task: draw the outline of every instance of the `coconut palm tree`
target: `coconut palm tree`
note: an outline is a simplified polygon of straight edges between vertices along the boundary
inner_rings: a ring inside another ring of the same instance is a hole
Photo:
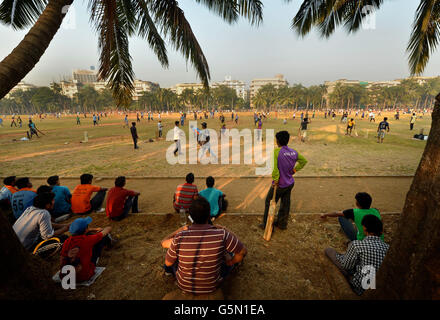
[[[438,267],[440,263],[440,208],[439,204],[440,194],[440,128],[440,95],[437,95],[435,107],[432,116],[432,126],[426,146],[409,192],[390,248],[378,274],[377,289],[370,296],[382,298],[402,298],[407,299],[440,298],[440,281],[438,275]],[[304,0],[292,22],[292,28],[301,36],[308,34],[313,28],[317,28],[323,37],[328,37],[335,31],[338,26],[343,25],[349,33],[355,32],[360,29],[367,16],[380,8],[385,0]],[[409,56],[409,67],[412,75],[421,74],[425,68],[431,54],[435,50],[440,39],[440,0],[420,0],[416,13],[412,32],[407,49]]]
[[[164,38],[165,38],[192,63],[198,75],[207,88],[210,77],[208,63],[200,46],[183,11],[176,0],[88,0],[88,7],[90,14],[90,19],[98,36],[98,41],[100,56],[99,79],[109,81],[114,98],[118,106],[128,106],[131,102],[134,88],[133,84],[134,76],[129,49],[129,37],[138,36],[146,40],[149,46],[153,50],[162,66],[167,67],[169,63]],[[0,64],[0,99],[4,96],[28,74],[38,62],[61,25],[70,5],[75,0],[3,0],[0,6],[0,23],[6,24],[14,29],[22,29],[32,26],[26,36],[19,44]],[[247,18],[251,24],[258,25],[262,20],[262,3],[258,0],[194,0],[220,16],[224,21],[231,24],[237,22],[241,16]]]

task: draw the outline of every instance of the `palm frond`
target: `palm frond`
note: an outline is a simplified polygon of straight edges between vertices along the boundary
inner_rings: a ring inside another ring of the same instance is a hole
[[[11,27],[16,30],[25,28],[34,24],[45,8],[47,4],[48,0],[4,0],[0,5],[0,22]]]
[[[412,33],[407,48],[407,52],[409,52],[409,62],[411,74],[421,74],[428,63],[431,53],[436,49],[440,36],[440,1],[436,0],[421,0],[416,12],[415,20],[414,20]]]
[[[134,77],[131,60],[129,52],[128,36],[132,29],[131,22],[127,16],[124,6],[126,2],[118,0],[92,0],[89,5],[91,12],[91,20],[95,25],[96,30],[99,35],[100,64],[99,75],[100,79],[109,81],[113,97],[118,107],[123,106],[127,107],[130,103],[133,95],[134,87],[133,83]]]
[[[237,21],[239,17],[237,1],[233,0],[195,0],[195,2],[205,5],[209,10],[215,13],[228,23],[232,23]]]
[[[261,1],[257,0],[238,0],[239,14],[244,17],[245,17],[249,20],[252,25],[254,25],[258,26],[263,20],[263,5]]]
[[[191,61],[205,87],[209,86],[210,73],[208,64],[203,52],[193,32],[189,23],[186,19],[184,13],[175,0],[151,0],[150,8],[154,15],[155,19],[160,25],[165,36],[168,36],[174,47],[182,53],[186,59]]]
[[[143,38],[145,38],[150,46],[153,50],[162,66],[168,67],[169,63],[165,43],[163,39],[159,33],[153,20],[150,14],[149,9],[147,3],[143,0],[137,1],[138,9],[138,35]]]
[[[318,27],[322,37],[330,37],[339,25],[344,24],[345,28],[350,32],[355,32],[361,27],[364,20],[368,15],[379,9],[384,0],[305,0],[292,21],[291,28],[295,30],[299,35],[304,37],[311,31],[313,27]]]

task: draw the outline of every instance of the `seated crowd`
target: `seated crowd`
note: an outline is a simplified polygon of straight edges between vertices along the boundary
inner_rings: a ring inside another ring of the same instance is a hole
[[[4,179],[4,186],[0,191],[0,210],[9,213],[8,217],[18,238],[26,249],[33,252],[45,241],[55,237],[62,244],[61,255],[61,266],[72,264],[77,272],[77,281],[87,281],[94,275],[95,269],[103,248],[110,248],[115,241],[110,235],[111,227],[99,228],[88,228],[93,219],[89,216],[76,218],[72,223],[61,223],[72,217],[88,215],[93,212],[105,212],[110,221],[120,221],[128,216],[129,212],[135,213],[139,212],[138,204],[139,192],[125,189],[126,177],[116,177],[114,188],[109,189],[92,184],[94,175],[84,174],[80,176],[80,182],[71,193],[69,189],[61,184],[58,176],[52,176],[47,179],[48,185],[42,185],[35,191],[29,178],[25,177],[17,179],[14,175]],[[220,225],[213,225],[214,221],[223,216],[227,209],[228,203],[223,192],[215,188],[215,179],[210,176],[206,178],[206,188],[200,192],[194,183],[195,179],[193,172],[186,175],[186,182],[177,186],[173,199],[173,207],[176,212],[188,213],[192,224],[183,226],[165,238],[161,243],[162,247],[167,249],[164,266],[165,274],[175,276],[178,286],[183,292],[197,295],[214,293],[227,276],[241,264],[247,253],[245,245],[230,231]],[[328,217],[338,218],[339,223],[348,240],[346,253],[342,254],[331,248],[325,249],[325,254],[347,279],[354,292],[360,295],[365,290],[364,279],[371,272],[376,272],[382,263],[389,246],[384,242],[382,217],[377,209],[371,207],[373,198],[366,192],[356,193],[356,208],[321,215],[322,220]],[[294,184],[293,175],[307,163],[304,157],[288,147],[289,135],[285,130],[276,134],[278,147],[275,151],[276,159],[273,175],[273,183],[267,195],[264,218],[261,227],[265,228],[270,200],[274,198],[281,201],[278,217],[274,224],[279,230],[286,230],[290,208],[290,193]],[[106,208],[101,208],[106,197]]]

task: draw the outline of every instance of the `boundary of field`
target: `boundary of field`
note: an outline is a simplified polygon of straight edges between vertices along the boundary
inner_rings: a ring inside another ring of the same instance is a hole
[[[178,216],[179,214],[180,213],[176,213],[168,212],[170,213],[158,212],[154,213],[153,211],[152,213],[146,212],[141,212],[139,213],[129,213],[129,216],[134,216],[138,215],[145,216],[161,216],[174,215]],[[262,212],[238,213],[240,212],[230,213],[226,212],[224,216],[262,216],[263,214]],[[299,215],[304,216],[321,215],[326,212],[291,212],[290,215],[292,216]],[[399,215],[402,213],[400,212],[382,212],[379,214],[384,215]],[[99,212],[101,213],[96,212],[96,214],[100,215],[104,215],[107,213],[103,212]]]
[[[359,176],[349,175],[342,175],[338,176],[295,176],[295,179],[327,179],[338,178],[342,179],[349,178],[353,179],[354,178],[414,178],[414,175],[363,175]],[[185,176],[124,176],[128,179],[134,180],[149,179],[153,180],[156,179],[185,179]],[[268,179],[272,177],[270,176],[216,176],[217,179],[259,179],[264,178]],[[115,176],[94,176],[94,179],[113,179],[118,178]],[[59,176],[60,179],[79,179],[79,176]],[[26,176],[32,179],[47,179],[49,176]],[[196,179],[205,179],[209,176],[197,176]],[[0,179],[3,179],[7,176],[0,176]]]

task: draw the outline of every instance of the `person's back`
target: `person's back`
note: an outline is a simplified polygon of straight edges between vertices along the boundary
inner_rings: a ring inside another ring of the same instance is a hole
[[[71,204],[71,208],[73,213],[80,214],[84,214],[89,213],[96,208],[92,208],[91,197],[94,192],[98,192],[103,191],[102,198],[100,198],[98,202],[102,202],[105,196],[104,190],[105,192],[107,189],[92,185],[93,176],[88,174],[83,174],[80,178],[81,184],[76,186],[72,193]],[[98,208],[101,204],[97,203]]]
[[[55,185],[56,186],[52,186],[52,191],[55,195],[55,200],[53,212],[55,215],[68,213],[71,209],[71,205],[70,200],[72,196],[69,189],[67,188],[68,187]]]
[[[122,187],[115,186],[109,190],[107,197],[106,208],[106,212],[107,216],[111,218],[120,216],[123,212],[126,199],[130,196],[136,196],[137,193],[133,192],[135,191],[128,190]]]
[[[389,126],[388,122],[384,120],[385,121],[380,122],[379,127],[380,130],[384,130],[388,128],[386,127],[390,127]]]
[[[92,235],[74,235],[68,238],[64,243],[62,248],[61,255],[62,265],[68,264],[72,264],[76,266],[80,265],[79,269],[76,273],[76,281],[79,282],[87,281],[94,275],[96,266],[92,261],[93,249],[94,245],[101,241],[103,237],[103,233],[99,232]]]
[[[18,191],[18,190],[15,186],[15,176],[11,176],[4,179],[4,185],[0,190],[0,201],[8,201],[10,205],[12,202],[12,195]]]
[[[178,185],[175,194],[175,198],[174,207],[177,209],[189,209],[194,198],[198,193],[198,189],[196,185],[191,183],[186,182],[186,183]]]
[[[13,212],[15,219],[18,219],[25,210],[33,204],[34,199],[37,195],[36,191],[32,188],[32,184],[30,184],[28,178],[26,181],[22,181],[22,179],[17,179],[17,187],[20,189],[12,195],[11,200],[11,204]]]
[[[187,230],[182,231],[175,236],[166,257],[173,255],[173,251],[179,262],[178,269],[176,273],[177,284],[181,290],[196,294],[207,294],[215,291],[222,280],[219,266],[224,260],[226,251],[234,251],[239,252],[243,247],[239,240],[231,233],[225,229],[221,229],[209,224],[203,224],[189,226]]]
[[[220,209],[219,205],[219,201],[222,196],[223,196],[223,192],[213,187],[208,187],[200,192],[199,195],[203,197],[209,202],[211,210],[211,217],[214,217],[218,215]]]
[[[279,187],[282,188],[292,185],[294,183],[294,179],[292,175],[294,174],[294,170],[296,163],[298,160],[298,153],[296,150],[292,149],[285,145],[275,149],[274,159],[275,159],[274,167],[274,171],[275,177],[273,177],[275,181],[279,181]]]
[[[45,240],[51,238],[54,234],[54,230],[51,223],[51,217],[49,211],[32,206],[30,206],[25,210],[14,224],[13,228],[16,234],[20,241],[27,250],[31,250],[39,239]]]

